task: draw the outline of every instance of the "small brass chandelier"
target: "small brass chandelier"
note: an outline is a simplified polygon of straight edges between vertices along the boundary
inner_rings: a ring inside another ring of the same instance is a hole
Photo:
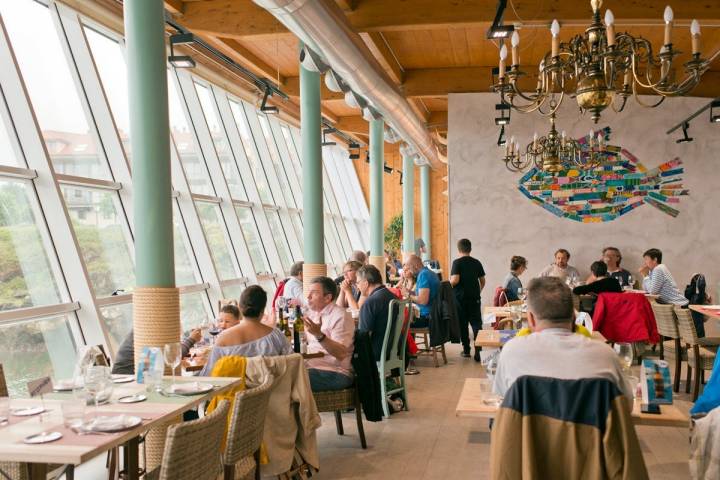
[[[527,145],[523,154],[518,143],[513,136],[506,145],[505,155],[502,159],[507,169],[513,172],[523,172],[531,166],[547,172],[557,172],[574,168],[585,170],[591,169],[600,165],[606,156],[605,132],[600,130],[597,134],[592,130],[583,142],[568,137],[564,131],[559,134],[555,125],[555,115],[553,112],[550,116],[551,129],[546,136],[540,137],[535,133],[532,142]]]
[[[546,53],[539,65],[537,86],[534,92],[528,93],[522,92],[517,83],[519,78],[526,75],[520,69],[518,57],[519,36],[516,31],[512,37],[512,65],[506,70],[507,48],[503,43],[500,52],[498,83],[492,89],[500,94],[501,102],[510,104],[512,108],[522,113],[538,112],[544,115],[549,115],[555,112],[562,102],[565,95],[574,95],[582,112],[591,111],[593,121],[597,123],[603,110],[610,105],[616,111],[622,111],[629,97],[633,95],[638,103],[646,107],[658,107],[666,97],[685,95],[695,87],[720,51],[714,54],[708,59],[702,59],[700,51],[700,27],[697,20],[693,20],[690,29],[692,44],[692,58],[684,64],[684,77],[677,80],[673,61],[681,53],[673,48],[671,33],[673,22],[673,11],[668,5],[664,13],[665,28],[664,43],[658,54],[654,56],[651,42],[641,37],[635,37],[628,33],[615,34],[614,17],[610,9],[606,11],[603,25],[600,18],[601,0],[590,0],[593,12],[592,23],[582,35],[576,35],[567,43],[559,41],[560,24],[554,19],[551,28],[552,39],[551,51]],[[638,88],[648,89],[661,97],[655,104],[644,103],[638,96]]]

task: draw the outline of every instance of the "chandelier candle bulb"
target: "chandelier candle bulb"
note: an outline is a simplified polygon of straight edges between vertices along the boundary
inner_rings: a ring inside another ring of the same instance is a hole
[[[674,16],[672,8],[669,5],[665,7],[664,14],[665,27],[664,34],[664,45],[671,45],[671,32],[673,24],[673,20]]]
[[[512,65],[515,66],[519,65],[518,48],[520,41],[519,35],[517,31],[514,31],[511,39],[512,51],[511,49],[512,59]]]
[[[535,132],[533,138],[533,149],[537,149],[538,136],[537,132]]]
[[[607,40],[608,46],[614,46],[615,44],[614,16],[611,10],[607,8],[605,15],[605,19]]]
[[[699,55],[700,51],[700,26],[698,21],[695,18],[691,23],[690,29],[691,33],[692,47],[692,51],[693,55]]]
[[[500,79],[504,78],[505,74],[505,61],[507,57],[507,48],[505,44],[503,44],[500,50],[499,73],[498,75]]]
[[[559,50],[559,38],[560,26],[558,20],[554,19],[551,25],[552,43],[551,57],[557,57]]]

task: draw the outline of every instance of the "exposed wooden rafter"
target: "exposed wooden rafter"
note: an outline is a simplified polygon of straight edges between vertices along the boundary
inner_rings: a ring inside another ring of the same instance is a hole
[[[232,38],[214,37],[204,37],[206,41],[220,50],[224,53],[251,70],[258,75],[263,76],[279,84],[283,83],[285,79],[278,74],[278,69],[270,65],[265,62],[244,46],[237,40]]]

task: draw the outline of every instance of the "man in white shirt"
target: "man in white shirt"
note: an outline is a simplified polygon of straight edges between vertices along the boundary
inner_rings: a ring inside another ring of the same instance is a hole
[[[666,266],[662,262],[662,253],[659,249],[651,248],[643,254],[644,265],[639,270],[643,277],[643,288],[648,294],[658,295],[658,303],[671,304],[680,306],[684,306],[688,305],[689,301],[679,290],[673,277]]]
[[[323,357],[310,359],[306,361],[312,391],[340,390],[351,386],[354,379],[351,363],[352,356],[354,349],[354,339],[355,323],[351,316],[345,316],[345,310],[334,303],[337,296],[337,286],[333,280],[327,277],[317,277],[312,280],[309,288],[307,301],[309,309],[304,319],[308,342],[308,353],[324,353]]]
[[[492,390],[503,397],[518,377],[529,375],[563,379],[604,378],[613,381],[632,403],[634,393],[623,375],[619,361],[613,349],[604,343],[573,332],[574,324],[574,311],[571,291],[558,277],[546,277],[532,279],[527,288],[528,322],[532,334],[514,338],[505,345],[500,354]]]
[[[551,276],[560,278],[564,283],[568,278],[572,283],[576,283],[580,278],[578,270],[574,267],[568,264],[570,256],[569,251],[561,248],[556,251],[554,256],[555,260],[553,264],[549,265],[540,273],[539,277],[546,277]]]
[[[291,266],[289,278],[285,284],[282,296],[290,300],[294,300],[293,305],[300,305],[304,302],[303,285],[303,261],[298,261]]]

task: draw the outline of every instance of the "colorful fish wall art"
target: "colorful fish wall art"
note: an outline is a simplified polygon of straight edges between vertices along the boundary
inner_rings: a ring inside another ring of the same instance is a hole
[[[683,168],[681,159],[676,158],[649,170],[631,153],[624,148],[608,144],[611,130],[608,126],[603,130],[607,147],[602,155],[606,158],[597,167],[586,169],[580,167],[567,169],[552,173],[533,168],[519,180],[518,189],[534,203],[557,216],[584,223],[609,222],[647,203],[674,218],[680,213],[673,205],[679,204],[680,196],[689,195],[689,190],[683,188],[682,181]],[[584,147],[588,145],[588,136],[577,140]]]

